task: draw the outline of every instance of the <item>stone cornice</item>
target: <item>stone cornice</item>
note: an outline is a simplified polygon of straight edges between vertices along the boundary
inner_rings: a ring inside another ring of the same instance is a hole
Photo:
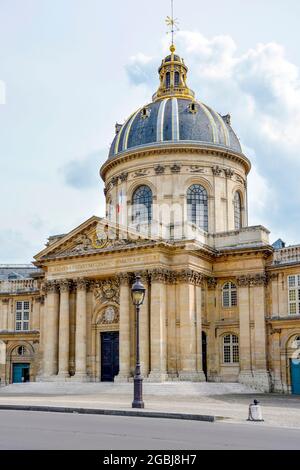
[[[146,156],[172,154],[207,154],[228,158],[230,160],[235,161],[243,165],[247,175],[251,168],[251,164],[247,157],[240,153],[221,147],[210,145],[201,145],[196,143],[186,142],[179,142],[178,144],[158,145],[157,144],[152,146],[132,149],[122,153],[118,156],[108,160],[103,164],[100,170],[100,176],[105,181],[106,174],[109,170],[122,163]]]
[[[185,247],[183,246],[178,246],[172,243],[161,241],[154,241],[152,240],[143,242],[139,241],[138,243],[133,242],[129,244],[120,245],[101,249],[92,249],[88,251],[82,253],[74,254],[66,254],[62,253],[50,255],[34,263],[35,265],[40,267],[45,266],[46,263],[58,260],[60,261],[63,260],[81,258],[86,258],[98,255],[130,251],[137,250],[157,248],[164,248],[169,250],[182,249]]]

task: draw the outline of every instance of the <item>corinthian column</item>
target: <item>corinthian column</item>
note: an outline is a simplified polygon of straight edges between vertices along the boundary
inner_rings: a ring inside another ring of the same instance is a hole
[[[64,280],[60,282],[60,310],[59,333],[59,370],[58,375],[62,378],[69,377],[69,298],[70,280]]]
[[[86,322],[87,324],[86,315],[87,317],[86,299],[87,295],[86,294],[87,289],[88,281],[84,279],[78,279],[76,283],[77,287],[76,308],[76,322],[75,345],[75,373],[74,380],[81,381],[86,381],[87,359],[86,329]]]
[[[148,276],[147,272],[141,272],[137,273],[141,276],[141,281],[145,288],[145,296],[144,301],[140,309],[140,352],[141,372],[143,377],[147,377],[149,373],[149,359],[150,347],[149,343],[150,339],[149,310],[149,287]]]
[[[163,269],[156,269],[151,272],[151,283],[150,322],[151,354],[150,352],[151,362],[151,371],[148,378],[153,381],[163,381],[167,379],[166,344],[166,301],[167,303],[166,294],[166,274]]]
[[[198,277],[196,273],[189,269],[182,271],[179,276],[180,302],[179,308],[180,314],[180,358],[181,368],[179,372],[179,380],[197,381],[204,380],[203,374],[198,373],[197,354],[197,346],[196,341],[197,337],[196,332],[197,319],[196,302],[196,291],[195,286]],[[202,341],[199,337],[198,342]]]
[[[44,372],[43,374],[45,378],[58,374],[57,373],[58,345],[58,324],[59,302],[59,295],[56,281],[51,281],[46,284],[46,289],[47,293],[45,313],[44,342],[44,347],[43,366]]]
[[[128,381],[130,374],[130,296],[129,273],[121,273],[118,277],[120,286],[120,290],[119,331],[119,374],[115,377],[114,381],[117,382]]]

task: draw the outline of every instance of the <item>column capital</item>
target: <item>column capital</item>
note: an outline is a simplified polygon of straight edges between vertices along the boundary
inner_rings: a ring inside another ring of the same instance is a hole
[[[267,283],[272,282],[274,279],[275,281],[278,280],[279,276],[279,273],[268,273],[266,274],[267,278]]]
[[[52,281],[47,281],[44,285],[44,289],[46,293],[58,293],[58,284],[56,280],[50,280]]]
[[[10,299],[8,298],[2,298],[2,303],[7,304],[8,304]]]
[[[217,279],[214,277],[206,277],[207,287],[210,290],[212,290],[216,288],[217,284]]]
[[[41,304],[42,305],[44,304],[45,300],[45,299],[44,295],[40,295],[40,296],[35,297],[35,300],[36,302]]]
[[[189,283],[195,285],[202,285],[204,278],[203,274],[200,273],[189,268],[178,272],[177,279],[178,277],[179,282],[184,282]]]
[[[244,275],[237,277],[237,284],[239,287],[262,286],[266,286],[267,282],[267,277],[265,273],[258,273],[256,274]]]
[[[74,281],[74,282],[76,286],[78,292],[79,291],[86,291],[90,283],[89,279],[79,278]]]
[[[68,279],[64,279],[60,281],[59,280],[59,285],[60,291],[61,293],[66,292],[64,293],[69,292],[72,286],[72,282]]]
[[[131,280],[131,274],[127,272],[123,272],[125,273],[118,273],[116,277],[120,285],[128,285]]]
[[[163,283],[167,281],[168,277],[168,270],[163,268],[156,268],[149,271],[149,275],[152,282],[161,282]]]

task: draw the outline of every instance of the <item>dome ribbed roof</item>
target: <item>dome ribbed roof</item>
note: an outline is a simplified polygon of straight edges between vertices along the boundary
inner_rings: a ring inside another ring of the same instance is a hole
[[[112,158],[123,152],[140,147],[152,145],[166,145],[169,143],[177,143],[188,142],[199,143],[199,145],[210,144],[227,148],[242,154],[241,146],[237,137],[230,125],[230,115],[222,116],[203,103],[190,99],[182,99],[174,97],[170,97],[153,102],[136,111],[118,130],[110,149],[109,158]]]
[[[239,141],[230,124],[230,115],[222,116],[204,104],[195,100],[195,94],[187,85],[186,81],[188,69],[183,60],[179,56],[174,54],[175,47],[173,43],[170,48],[171,54],[164,58],[158,70],[160,82],[158,90],[153,96],[152,102],[133,113],[123,125],[116,124],[116,135],[110,149],[109,158],[113,158],[122,152],[147,146],[165,146],[171,143],[175,144],[190,143],[201,145],[210,145],[224,147],[242,154],[242,150]]]

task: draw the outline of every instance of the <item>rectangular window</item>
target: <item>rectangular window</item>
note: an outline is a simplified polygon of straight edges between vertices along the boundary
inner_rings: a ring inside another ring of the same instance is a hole
[[[28,301],[18,301],[16,302],[15,327],[16,331],[28,331],[29,329],[29,324],[30,306],[30,302]]]
[[[289,288],[288,297],[288,310],[290,315],[300,315],[300,275],[290,275],[292,276],[288,276],[288,290]]]

